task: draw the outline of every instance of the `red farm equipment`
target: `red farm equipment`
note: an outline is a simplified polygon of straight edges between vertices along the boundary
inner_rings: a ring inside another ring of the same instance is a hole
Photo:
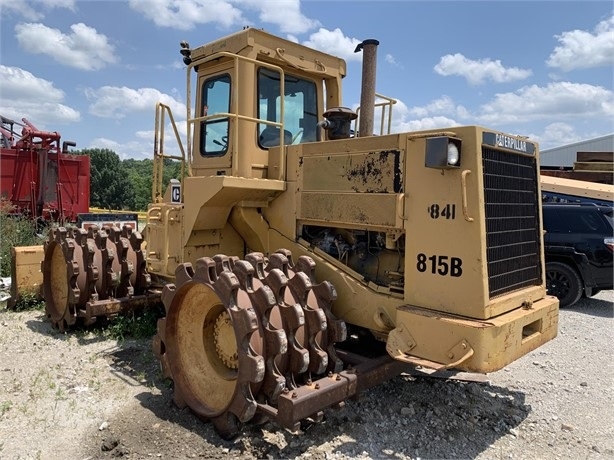
[[[74,155],[68,153],[68,148],[76,143],[68,141],[61,143],[60,133],[39,130],[24,117],[21,124],[1,116],[0,137],[0,195],[13,206],[15,213],[28,216],[38,221],[63,223],[77,221],[77,214],[89,212],[90,184],[90,158],[86,155]],[[15,131],[21,128],[20,135]]]

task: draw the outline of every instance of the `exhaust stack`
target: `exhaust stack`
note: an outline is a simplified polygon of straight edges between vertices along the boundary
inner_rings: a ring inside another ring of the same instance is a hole
[[[375,90],[377,59],[377,47],[380,41],[373,39],[366,39],[356,47],[355,52],[363,51],[362,80],[359,125],[357,136],[362,137],[373,135],[374,116],[375,104]]]

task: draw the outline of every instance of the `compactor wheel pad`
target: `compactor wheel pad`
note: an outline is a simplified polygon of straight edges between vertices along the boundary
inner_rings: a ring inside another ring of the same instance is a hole
[[[162,294],[167,316],[158,322],[158,331],[153,341],[154,352],[160,361],[163,374],[174,381],[174,400],[180,407],[187,406],[202,418],[212,421],[219,434],[228,439],[239,433],[241,423],[254,419],[259,402],[275,408],[279,394],[306,383],[330,369],[330,363],[337,363],[334,355],[329,358],[328,349],[332,349],[331,337],[342,337],[343,333],[336,332],[332,336],[327,329],[330,306],[335,297],[331,283],[325,295],[313,293],[311,277],[290,264],[271,263],[258,253],[251,253],[244,261],[220,255],[198,259],[194,264],[182,263],[176,270],[175,284],[166,285]],[[288,261],[289,252],[285,251],[274,257]],[[345,332],[345,324],[331,317],[338,328]]]
[[[46,313],[53,326],[63,331],[79,322],[85,325],[91,324],[96,318],[87,318],[85,311],[86,303],[143,294],[151,284],[151,278],[146,269],[145,257],[141,250],[142,236],[126,224],[122,229],[106,226],[102,229],[92,226],[87,229],[74,228],[68,229],[61,227],[50,230],[49,237],[44,246],[44,259],[42,264],[44,297],[46,302]]]
[[[77,285],[77,278],[80,273],[79,265],[77,261],[81,256],[81,249],[72,237],[69,237],[66,228],[61,227],[50,232],[49,239],[45,244],[44,252],[45,254],[42,267],[44,281],[43,286],[44,297],[46,301],[46,313],[53,326],[63,331],[76,322],[75,304],[80,295],[80,291]]]

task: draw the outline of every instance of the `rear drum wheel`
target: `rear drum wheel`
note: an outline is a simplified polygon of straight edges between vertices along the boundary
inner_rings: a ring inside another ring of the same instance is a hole
[[[43,290],[45,301],[45,311],[53,326],[61,331],[65,330],[76,323],[77,316],[75,307],[76,301],[80,296],[81,292],[79,285],[82,278],[82,272],[77,261],[83,257],[82,249],[64,227],[57,229],[50,231],[49,240],[45,243],[44,258],[42,265],[43,279]]]
[[[46,302],[46,312],[48,316],[54,324],[58,324],[63,321],[68,311],[68,285],[67,264],[61,246],[55,242],[51,242],[47,248],[47,255],[45,261],[44,268],[49,274],[49,283],[44,286]]]

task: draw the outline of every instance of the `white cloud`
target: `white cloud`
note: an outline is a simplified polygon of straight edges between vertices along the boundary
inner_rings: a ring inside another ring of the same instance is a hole
[[[162,102],[170,107],[176,119],[184,119],[186,112],[185,104],[178,101],[172,97],[153,88],[147,88],[133,89],[125,87],[117,87],[105,86],[96,90],[91,88],[85,90],[85,94],[88,100],[92,101],[89,107],[89,112],[97,116],[107,118],[124,118],[128,113],[145,111],[149,113],[153,113],[157,102]]]
[[[164,146],[164,153],[168,155],[181,156],[181,151],[177,142],[172,125],[169,121],[165,127]],[[145,145],[148,152],[148,157],[153,159],[153,152],[152,147],[155,134],[153,130],[140,130],[135,133],[135,137]],[[184,153],[187,146],[186,134],[187,132],[187,122],[184,120],[175,120],[177,130],[180,137],[180,140],[184,148]]]
[[[526,86],[512,93],[498,93],[493,100],[480,108],[481,114],[477,117],[480,122],[496,125],[507,123],[517,123],[538,120],[554,120],[603,117],[614,117],[614,93],[610,90],[597,86],[585,84],[566,82],[555,82],[542,87],[536,85]]]
[[[0,89],[2,95],[2,99],[13,99],[29,101],[45,100],[56,102],[63,100],[64,95],[63,91],[54,87],[52,83],[46,80],[36,77],[31,73],[20,68],[0,65],[0,73],[2,80],[2,85]]]
[[[438,99],[432,101],[428,104],[424,106],[416,107],[412,107],[407,110],[408,115],[416,117],[424,117],[430,115],[436,114],[440,115],[445,114],[456,114],[457,109],[452,99],[448,96],[444,95]]]
[[[447,128],[455,126],[459,126],[459,123],[454,120],[444,116],[437,116],[433,117],[427,117],[403,122],[398,125],[398,130],[394,131],[401,132],[416,131]]]
[[[131,142],[118,142],[114,140],[102,137],[91,140],[86,148],[89,149],[108,149],[113,151],[118,155],[121,160],[132,158],[139,160],[148,159],[153,159],[152,144],[151,140],[147,142],[129,141]]]
[[[604,135],[604,132],[598,129],[594,130],[589,130],[583,129],[581,134],[578,133],[578,127],[564,122],[555,122],[545,125],[540,134],[528,134],[530,138],[539,142],[540,151],[542,151],[564,145],[580,142],[589,139],[593,139]],[[542,156],[542,164],[552,164],[554,157],[550,156]]]
[[[564,71],[568,71],[581,68],[590,68],[614,65],[614,15],[608,19],[602,21],[595,27],[594,34],[581,30],[576,30],[564,32],[560,35],[555,36],[560,44],[553,51],[546,62],[547,66],[558,68]]]
[[[569,144],[581,141],[582,140],[581,136],[577,134],[573,126],[569,124],[561,122],[555,122],[545,126],[541,134],[531,135],[529,137],[536,140],[540,143],[540,150],[544,150],[545,147],[552,146],[557,146]]]
[[[135,140],[119,142],[116,140],[105,137],[101,137],[91,140],[86,148],[96,148],[113,150],[123,160],[129,158],[134,158],[138,160],[147,159],[153,159],[153,142],[155,134],[153,130],[139,130],[134,133]],[[165,128],[165,134],[164,153],[168,155],[181,156],[181,151],[174,136],[172,126],[169,122]],[[185,136],[187,123],[184,119],[183,121],[177,121],[176,124],[181,140],[185,150],[186,144]]]
[[[109,44],[106,36],[98,33],[95,29],[81,23],[71,25],[71,34],[63,34],[60,30],[51,28],[39,23],[22,23],[15,26],[16,37],[20,46],[27,52],[35,54],[44,54],[65,65],[84,70],[97,70],[117,61],[113,45]]]
[[[38,21],[44,18],[44,12],[48,11],[55,8],[64,8],[73,11],[75,10],[75,0],[42,0],[32,1],[22,0],[18,1],[12,0],[0,0],[0,17],[5,15],[14,14],[22,17],[28,20]]]
[[[581,135],[576,132],[578,128],[572,123],[579,118],[584,120],[597,119],[611,120],[614,115],[614,92],[598,86],[566,82],[559,82],[540,87],[535,85],[524,87],[515,92],[498,94],[488,103],[481,106],[475,112],[455,103],[453,99],[446,94],[423,105],[409,107],[399,99],[393,107],[392,132],[403,132],[430,129],[442,129],[455,126],[471,124],[482,124],[486,126],[498,126],[512,133],[515,126],[523,125],[524,132],[528,131],[525,123],[547,122],[541,134],[530,134],[531,138],[537,140],[545,146],[561,145],[604,134],[597,130],[589,135]],[[376,111],[374,124],[377,131],[381,118],[380,113]]]
[[[392,127],[391,132],[403,132],[450,127],[459,125],[460,123],[454,119],[457,117],[462,118],[466,116],[466,111],[464,107],[455,105],[451,98],[443,95],[440,99],[435,100],[424,106],[407,107],[407,105],[400,100],[393,106]],[[379,127],[380,117],[376,110],[376,121],[375,125]]]
[[[209,0],[129,0],[129,6],[160,27],[168,27],[183,30],[190,30],[199,24],[216,23],[226,28],[238,25],[246,25],[247,21],[240,10],[233,6],[232,2],[220,0],[214,2]]]
[[[273,1],[251,0],[237,0],[236,3],[258,11],[260,21],[277,25],[283,33],[288,33],[301,34],[320,26],[320,22],[314,19],[309,19],[301,13],[300,6],[300,0],[277,0]]]
[[[0,113],[4,116],[19,121],[24,117],[28,119],[40,129],[48,129],[44,126],[50,126],[53,130],[53,124],[80,121],[80,112],[62,103],[65,96],[63,91],[53,86],[53,83],[35,76],[31,73],[20,68],[0,65],[0,80],[2,84],[0,88]]]
[[[232,27],[254,25],[246,17],[239,7],[257,12],[259,21],[265,23],[275,24],[282,32],[300,34],[319,26],[320,22],[314,19],[307,18],[300,10],[300,0],[275,0],[274,2],[258,0],[219,0],[214,2],[210,0],[130,0],[129,4],[132,9],[142,14],[157,25],[163,27],[169,27],[181,30],[189,30],[200,24],[214,23],[227,29]]]
[[[463,77],[472,85],[478,85],[484,83],[488,80],[499,83],[525,79],[532,75],[532,70],[511,67],[507,68],[502,65],[500,60],[482,59],[476,61],[468,58],[459,53],[452,55],[446,55],[440,58],[440,62],[433,68],[437,73],[443,76],[457,75]]]
[[[311,34],[308,40],[303,43],[303,45],[331,54],[349,61],[362,61],[362,53],[354,53],[355,49],[362,41],[355,38],[346,37],[341,30],[337,28],[331,31],[321,27],[318,31]]]
[[[385,59],[386,62],[394,66],[401,68],[401,69],[404,68],[396,59],[392,54],[386,54],[384,59]]]

